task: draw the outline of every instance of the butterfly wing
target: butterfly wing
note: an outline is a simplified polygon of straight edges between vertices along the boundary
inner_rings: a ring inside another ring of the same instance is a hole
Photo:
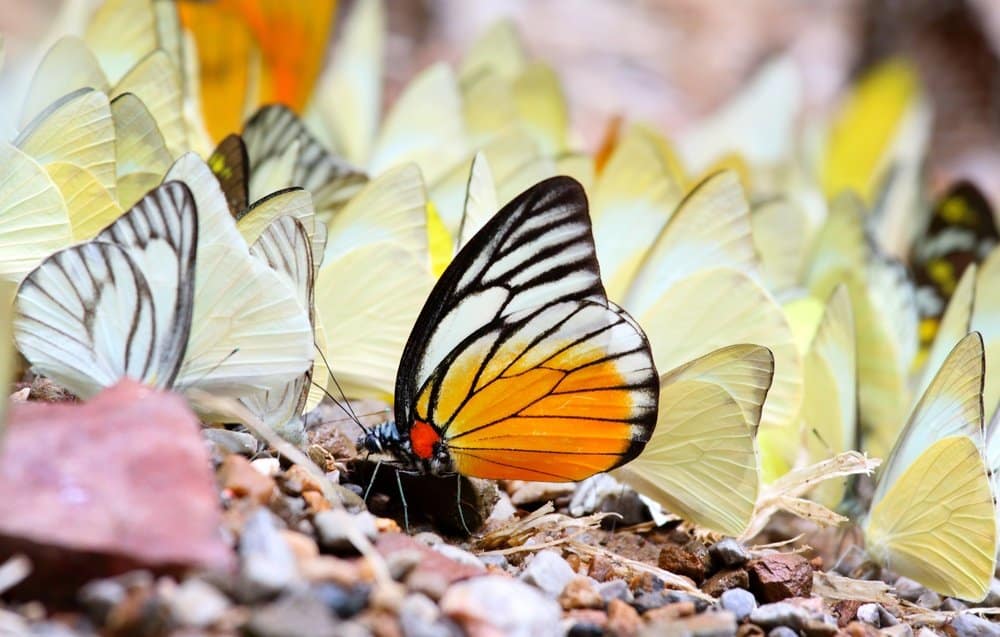
[[[130,207],[150,190],[156,187],[173,162],[157,123],[141,99],[130,93],[125,93],[110,101],[115,133],[116,176],[117,182],[116,194],[120,205],[126,208]]]
[[[645,448],[636,459],[615,471],[615,476],[641,493],[655,500],[672,512],[699,526],[728,535],[738,535],[746,529],[756,506],[759,478],[755,432],[774,371],[774,358],[766,348],[752,345],[736,345],[719,349],[666,374],[661,378],[657,426]],[[756,415],[751,421],[746,418],[747,413]]]
[[[248,208],[250,195],[249,190],[250,165],[246,147],[241,137],[235,134],[230,134],[219,143],[208,160],[209,167],[216,176],[225,195],[231,212],[236,219],[240,218]]]
[[[48,258],[25,278],[18,293],[18,311],[14,327],[17,346],[38,372],[48,376],[85,398],[127,376],[161,387],[169,387],[179,371],[190,329],[193,305],[195,252],[197,237],[197,212],[189,189],[173,181],[153,191],[91,242],[64,249]]]
[[[658,384],[648,344],[638,324],[603,295],[583,187],[570,178],[556,177],[537,184],[500,210],[462,250],[441,277],[426,302],[404,350],[397,376],[395,412],[398,426],[408,432],[420,457],[429,432],[446,440],[456,471],[473,477],[573,481],[621,465],[639,453],[655,425]]]

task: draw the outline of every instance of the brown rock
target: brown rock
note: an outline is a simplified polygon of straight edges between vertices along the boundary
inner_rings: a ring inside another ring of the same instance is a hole
[[[266,505],[273,496],[275,488],[274,479],[255,469],[245,457],[235,454],[230,454],[223,461],[217,472],[217,478],[222,488],[228,490],[235,498],[247,498],[259,505]]]
[[[298,532],[285,529],[280,529],[278,532],[289,546],[294,554],[297,561],[303,562],[319,556],[319,549],[314,540],[307,535]]]
[[[298,465],[294,465],[285,471],[282,477],[283,486],[286,491],[293,494],[303,494],[309,492],[322,493],[322,486],[315,476],[312,475]]]
[[[695,614],[696,608],[693,602],[687,601],[669,603],[664,605],[647,611],[642,616],[644,620],[653,623],[672,621],[683,617],[687,617]]]
[[[608,616],[603,610],[587,609],[572,609],[567,612],[566,616],[573,624],[582,624],[594,626],[604,629],[608,623]]]
[[[302,497],[306,504],[306,506],[311,513],[316,513],[331,509],[332,507],[330,503],[323,494],[315,491],[306,491],[302,493]]]
[[[707,574],[710,562],[707,548],[701,542],[691,541],[681,547],[675,544],[666,544],[661,548],[658,559],[658,564],[660,568],[691,578],[697,583],[701,583]]]
[[[416,563],[406,574],[407,579],[417,577],[419,581],[428,581],[421,579],[430,576],[443,580],[445,588],[452,583],[478,575],[482,574],[482,569],[451,559],[404,534],[398,533],[383,533],[378,536],[376,542],[376,548],[387,561],[391,560],[393,555],[405,553],[412,554],[416,557]]]
[[[603,554],[592,556],[588,569],[588,575],[599,582],[602,582],[622,577],[622,571],[626,569],[621,565]]]
[[[858,621],[851,621],[844,628],[845,633],[850,637],[878,637],[878,629],[868,624]]]
[[[611,634],[623,637],[636,637],[643,624],[638,612],[631,606],[623,601],[618,599],[614,599],[609,602],[607,609],[607,631]]]
[[[564,609],[603,609],[605,605],[604,601],[588,577],[578,576],[568,582],[558,599]]]
[[[229,569],[234,556],[219,534],[221,517],[207,449],[200,434],[198,420],[179,396],[159,392],[132,381],[123,381],[86,403],[26,403],[13,406],[10,426],[0,454],[0,556],[24,552],[34,564],[33,573],[19,591],[32,595],[42,588],[48,598],[74,589],[87,580],[142,568],[171,573],[189,568]]]
[[[789,597],[809,597],[812,589],[812,568],[808,560],[798,554],[771,554],[751,562],[749,566],[749,577],[751,589],[760,599],[767,603],[780,601]]]
[[[736,634],[737,626],[735,615],[727,611],[710,611],[676,620],[672,623],[658,622],[651,623],[645,633],[652,636],[661,634],[682,635],[690,635],[698,637],[727,637]],[[662,633],[660,628],[667,628],[670,632]]]
[[[741,568],[734,568],[732,569],[725,569],[718,572],[705,581],[701,588],[707,594],[717,597],[727,590],[734,588],[749,588],[749,577],[747,572]]]
[[[843,600],[836,603],[833,608],[833,613],[837,618],[839,627],[844,628],[850,622],[856,618],[857,610],[864,602],[857,600]]]

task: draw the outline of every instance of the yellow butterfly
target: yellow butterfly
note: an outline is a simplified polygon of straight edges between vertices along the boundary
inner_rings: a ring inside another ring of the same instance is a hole
[[[880,564],[941,594],[976,601],[986,597],[996,564],[997,524],[989,471],[984,457],[982,385],[984,368],[983,340],[975,331],[956,344],[912,412],[877,479],[874,497],[864,527],[868,553]]]

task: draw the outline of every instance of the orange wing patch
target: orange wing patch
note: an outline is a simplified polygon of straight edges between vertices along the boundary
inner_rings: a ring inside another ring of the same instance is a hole
[[[216,0],[212,2],[201,0],[177,0],[182,25],[192,33],[198,50],[200,75],[199,81],[204,119],[210,134],[216,140],[241,129],[244,113],[253,111],[258,105],[281,102],[299,113],[307,103],[322,66],[337,6],[336,0]]]
[[[658,384],[649,352],[641,333],[628,317],[601,303],[558,303],[517,326],[510,334],[497,329],[477,338],[423,388],[417,402],[417,424],[427,421],[446,443],[456,471],[464,475],[493,479],[576,481],[617,466],[633,458],[651,433],[655,415]]]

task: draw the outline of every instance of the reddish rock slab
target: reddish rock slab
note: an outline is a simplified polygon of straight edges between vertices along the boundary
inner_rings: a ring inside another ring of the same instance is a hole
[[[812,590],[812,578],[813,570],[809,560],[797,554],[769,554],[751,562],[748,569],[751,589],[763,602],[777,602],[790,597],[809,597]]]
[[[233,554],[220,535],[221,516],[210,458],[199,432],[199,422],[180,396],[160,392],[131,381],[123,381],[84,404],[25,403],[13,406],[8,432],[0,450],[0,561],[16,553],[26,553],[34,564],[33,574],[14,593],[55,599],[92,578],[112,576],[137,568],[173,573],[192,568],[227,569],[233,565]]]

